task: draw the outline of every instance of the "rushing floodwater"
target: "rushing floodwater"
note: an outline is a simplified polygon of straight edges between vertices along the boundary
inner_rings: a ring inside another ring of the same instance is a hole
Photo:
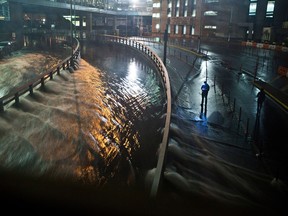
[[[145,179],[145,185],[151,183],[157,159],[156,155],[161,139],[161,131],[165,125],[162,117],[165,112],[165,94],[161,80],[151,63],[131,49],[121,47],[82,44],[82,57],[80,69],[72,73],[64,71],[46,84],[45,89],[35,91],[35,95],[20,98],[20,107],[11,106],[0,117],[0,153],[1,167],[38,176],[47,175],[57,179],[68,178],[87,184],[100,185],[115,184],[119,186],[130,186]],[[164,211],[171,214],[192,213],[200,213],[218,215],[218,210],[227,215],[241,215],[251,208],[256,212],[287,211],[285,204],[287,200],[287,186],[264,169],[262,163],[257,160],[247,143],[238,143],[237,136],[217,127],[213,127],[199,118],[199,114],[189,109],[183,109],[183,104],[173,106],[173,112],[167,158],[164,175],[164,191],[160,194]],[[193,93],[186,91],[183,96],[192,100]],[[126,205],[127,209],[122,210],[125,214],[132,206]],[[9,80],[9,75],[3,78]]]
[[[165,110],[163,106],[165,94],[161,80],[154,67],[140,55],[136,55],[135,51],[113,47],[98,47],[84,46],[83,56],[90,60],[90,65],[82,59],[80,69],[71,74],[67,71],[62,71],[60,76],[56,76],[45,84],[45,89],[37,90],[33,96],[21,97],[19,107],[10,106],[0,117],[0,153],[1,167],[7,169],[37,176],[47,175],[57,179],[63,179],[67,178],[87,184],[104,185],[115,182],[119,185],[132,185],[142,180],[145,170],[155,167],[156,161],[156,152],[161,140],[161,130],[165,122],[161,118]],[[20,78],[29,76],[29,71],[23,72],[19,69]],[[10,71],[2,80],[10,80],[10,75],[15,71]],[[33,60],[33,55],[29,61]]]

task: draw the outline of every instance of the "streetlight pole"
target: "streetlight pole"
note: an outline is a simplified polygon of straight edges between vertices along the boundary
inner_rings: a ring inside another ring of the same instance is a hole
[[[72,15],[72,1],[74,0],[70,0],[70,23],[71,37],[71,57],[70,66],[74,67],[73,66],[73,30]]]
[[[168,34],[168,27],[170,23],[170,19],[169,18],[167,19],[166,28],[164,34],[164,51],[163,62],[166,67],[166,58],[167,48]]]
[[[201,42],[202,26],[202,0],[199,1],[200,6],[199,4],[200,9],[199,12],[200,10],[199,21],[199,32],[198,41],[198,45],[197,52],[200,53],[201,49]]]
[[[228,28],[228,40],[227,38],[228,42],[230,42],[231,36],[232,21],[233,12],[233,8],[231,6],[230,11],[229,25]]]
[[[126,35],[125,36],[127,37],[127,25],[129,24],[127,23],[129,21],[127,20],[127,14],[126,14],[126,32],[125,32]],[[127,12],[126,12],[127,13]]]

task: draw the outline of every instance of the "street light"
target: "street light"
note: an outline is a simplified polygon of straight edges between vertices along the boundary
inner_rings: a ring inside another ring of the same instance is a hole
[[[231,36],[231,29],[232,25],[231,27],[232,23],[233,9],[233,7],[231,7],[230,12],[230,16],[228,30],[228,40],[227,38],[228,42],[230,42]]]
[[[166,28],[164,34],[164,53],[163,62],[166,67],[166,58],[167,48],[168,34],[168,30],[170,22],[170,18],[167,19]]]
[[[70,66],[73,67],[73,30],[72,15],[72,1],[74,0],[70,0],[70,23],[71,37],[71,57]]]

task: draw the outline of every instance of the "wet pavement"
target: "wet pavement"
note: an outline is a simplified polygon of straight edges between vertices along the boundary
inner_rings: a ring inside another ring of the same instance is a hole
[[[251,57],[250,53],[246,55],[241,54],[241,62],[234,49],[229,52],[229,48],[220,50],[228,55],[223,57],[219,54],[206,50],[204,54],[208,54],[208,58],[204,58],[190,48],[172,45],[168,47],[166,65],[170,78],[173,101],[173,110],[169,146],[167,156],[167,162],[164,174],[166,184],[164,189],[178,188],[177,195],[179,191],[191,191],[191,181],[195,180],[195,176],[188,174],[187,170],[198,170],[190,167],[189,162],[196,163],[192,160],[187,160],[186,156],[192,154],[199,148],[212,157],[220,158],[227,163],[249,170],[258,174],[265,175],[265,179],[276,188],[281,188],[281,193],[268,199],[257,208],[261,214],[284,208],[279,203],[287,201],[288,164],[286,156],[288,150],[285,144],[285,131],[287,131],[287,113],[278,106],[273,99],[268,96],[263,109],[258,114],[256,95],[259,90],[254,84],[255,80],[254,71],[256,57]],[[287,78],[277,76],[277,67],[269,64],[264,71],[258,73],[256,79],[262,79],[274,85],[269,81],[277,79],[282,80],[279,89],[287,89],[288,83]],[[207,106],[201,108],[201,92],[200,87],[206,79],[210,87]],[[163,52],[164,48],[162,44],[145,43],[163,59]],[[211,204],[197,208],[195,205],[194,208],[205,212],[205,207],[209,208]],[[232,173],[226,172],[219,172],[226,177]],[[266,51],[260,51],[265,53],[265,58],[271,60],[272,56],[268,57]],[[234,184],[232,180],[230,186],[222,188],[226,191]],[[175,195],[175,202],[182,199]],[[275,202],[281,201],[275,205],[271,199],[273,197]],[[200,162],[199,166],[206,167],[206,165]],[[211,194],[217,194],[218,192],[211,190]],[[226,205],[218,208],[227,209]],[[232,211],[239,209],[234,206]],[[263,191],[268,190],[267,185]],[[217,181],[217,176],[212,179]],[[238,47],[238,51],[244,48]],[[218,187],[222,187],[223,181]],[[217,168],[214,173],[218,173]],[[276,126],[274,121],[278,122]],[[286,195],[282,196],[282,192]]]

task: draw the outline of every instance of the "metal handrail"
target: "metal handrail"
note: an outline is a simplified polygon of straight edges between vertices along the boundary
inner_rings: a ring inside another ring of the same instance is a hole
[[[166,151],[168,144],[169,133],[171,118],[171,92],[170,81],[168,73],[164,64],[159,56],[155,53],[148,47],[134,40],[129,39],[124,37],[113,36],[109,35],[94,35],[94,38],[90,38],[93,40],[101,40],[105,42],[109,42],[116,43],[131,47],[139,51],[145,55],[152,60],[161,76],[165,86],[167,101],[166,106],[166,117],[162,140],[160,147],[156,169],[151,188],[150,195],[154,199],[158,193],[158,192],[163,175],[163,170],[166,157]],[[78,58],[79,52],[79,42],[76,38],[77,42],[77,47],[73,51],[73,55],[69,57],[64,60],[54,69],[49,72],[44,73],[40,75],[26,84],[18,88],[4,97],[0,98],[0,111],[4,111],[4,106],[15,100],[15,104],[19,103],[19,97],[29,91],[31,95],[34,88],[40,84],[43,85],[46,79],[52,79],[55,73],[59,74],[61,68],[65,69],[69,67],[69,62],[73,63],[72,62],[74,58]],[[64,66],[67,65],[67,67]]]
[[[48,78],[53,79],[53,76],[55,73],[60,74],[61,67],[63,70],[69,67],[73,61],[72,60],[77,58],[79,54],[80,44],[78,39],[74,38],[76,41],[76,46],[74,50],[73,49],[73,54],[61,62],[55,67],[49,71],[46,72],[39,75],[25,84],[17,88],[11,92],[4,96],[0,98],[0,112],[4,112],[4,107],[14,101],[15,101],[15,104],[19,104],[19,97],[23,95],[28,92],[33,95],[33,89],[39,85],[44,86],[45,82],[45,80],[50,79]]]
[[[105,42],[109,42],[116,43],[129,46],[139,51],[144,54],[150,59],[151,59],[157,68],[160,73],[162,78],[165,85],[167,101],[166,108],[166,119],[164,128],[163,133],[162,141],[160,145],[160,150],[155,174],[153,180],[151,188],[150,195],[153,199],[157,196],[163,174],[163,170],[166,157],[169,135],[170,124],[171,120],[171,92],[170,81],[168,73],[164,64],[159,56],[148,47],[137,41],[125,37],[121,37],[109,35],[100,35],[96,34],[91,36],[91,40],[101,40]]]

